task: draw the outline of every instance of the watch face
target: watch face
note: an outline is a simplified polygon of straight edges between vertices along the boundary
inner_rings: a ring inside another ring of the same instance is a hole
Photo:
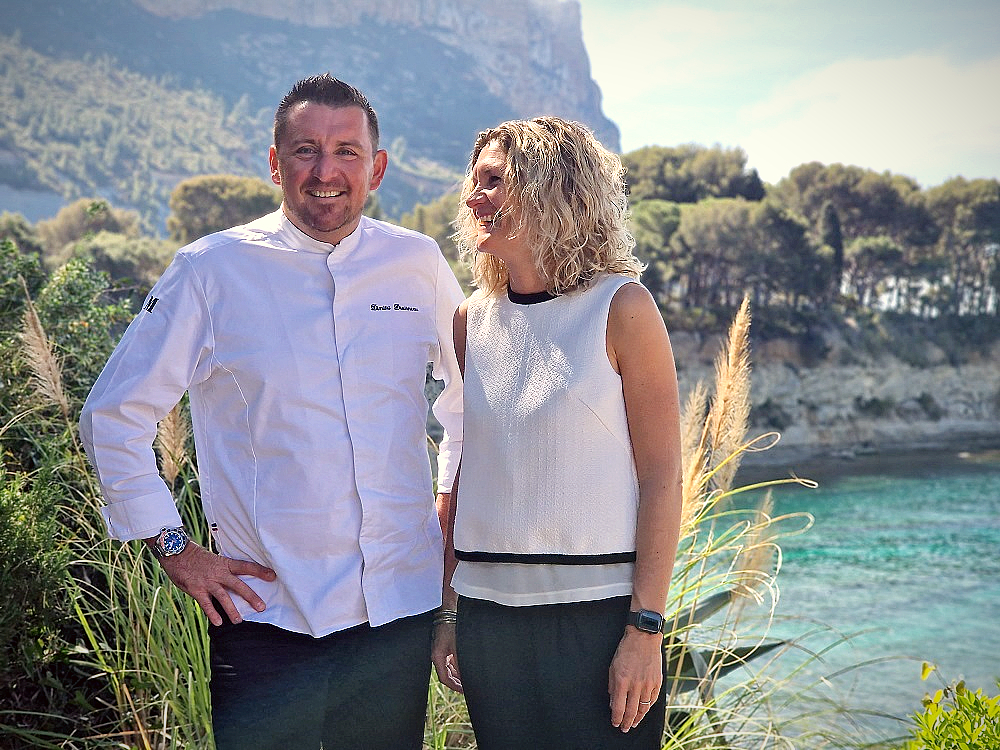
[[[178,554],[184,550],[187,540],[187,536],[182,532],[176,529],[168,529],[161,534],[160,541],[160,545],[165,556],[169,556]]]
[[[639,629],[648,632],[654,633],[659,632],[662,622],[662,617],[658,616],[656,613],[644,610],[640,610],[636,615],[636,621],[635,626]]]

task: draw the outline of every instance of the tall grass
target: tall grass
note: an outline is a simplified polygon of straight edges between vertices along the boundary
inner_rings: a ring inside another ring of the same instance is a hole
[[[699,383],[691,390],[682,414],[683,470],[683,504],[681,538],[667,609],[673,626],[663,640],[668,659],[668,748],[794,747],[778,730],[760,669],[753,669],[752,662],[787,645],[768,641],[768,619],[762,623],[746,618],[749,609],[774,613],[778,600],[777,574],[780,568],[780,538],[807,529],[812,519],[802,514],[775,517],[769,491],[755,504],[737,502],[738,495],[792,482],[810,487],[809,481],[793,477],[736,487],[732,486],[745,453],[769,448],[779,438],[775,432],[747,439],[750,398],[749,304],[743,301],[716,362],[714,389]]]
[[[209,675],[206,620],[196,603],[172,584],[142,544],[119,544],[108,539],[93,496],[83,499],[75,526],[83,531],[74,545],[77,563],[89,575],[74,577],[75,610],[86,636],[80,647],[79,662],[106,680],[106,692],[113,696],[115,725],[106,728],[100,737],[89,737],[83,747],[97,739],[107,739],[143,750],[206,747],[210,729]],[[209,546],[203,523],[197,523],[198,497],[192,486],[194,468],[187,452],[164,463],[177,469],[173,483],[181,513],[197,542]]]
[[[172,585],[153,558],[138,544],[120,544],[109,539],[100,511],[101,496],[76,435],[71,396],[64,390],[61,365],[25,285],[25,314],[20,338],[24,360],[30,370],[39,412],[54,411],[62,427],[54,430],[49,422],[39,433],[39,450],[49,456],[64,499],[58,514],[58,543],[67,551],[69,560],[64,579],[79,635],[72,647],[72,659],[78,670],[89,676],[87,691],[76,698],[79,715],[69,729],[60,731],[25,729],[15,708],[0,718],[5,735],[17,738],[21,746],[72,748],[126,747],[147,750],[206,747],[210,731],[208,687],[207,624],[196,603]],[[163,473],[173,488],[183,517],[191,522],[192,536],[207,546],[203,524],[196,522],[199,504],[189,428],[180,404],[159,427],[157,445]]]
[[[779,654],[799,645],[768,637],[780,595],[777,580],[781,565],[781,538],[807,530],[812,520],[804,514],[774,516],[768,489],[781,483],[812,484],[795,477],[734,487],[741,458],[748,452],[766,449],[779,438],[774,433],[747,439],[750,385],[749,308],[743,303],[717,362],[714,389],[697,384],[684,407],[682,431],[684,474],[682,536],[668,607],[671,626],[663,641],[668,661],[669,722],[664,748],[815,748],[852,745],[830,733],[801,728],[794,720],[813,717],[814,706],[795,702],[818,686],[798,668],[783,672]],[[12,722],[3,727],[24,746],[59,748],[207,748],[211,746],[206,620],[193,600],[176,589],[141,545],[109,541],[99,510],[101,497],[76,437],[72,414],[77,405],[62,389],[59,360],[29,299],[21,340],[34,380],[39,409],[48,409],[62,425],[57,474],[66,500],[60,512],[60,534],[71,558],[66,574],[78,636],[73,646],[73,663],[90,676],[86,693],[77,697],[79,716],[68,731],[31,730]],[[164,477],[172,487],[187,526],[200,544],[210,545],[200,514],[195,463],[183,404],[161,423],[156,445]],[[462,696],[445,689],[432,677],[424,746],[435,750],[475,748]],[[740,498],[764,495],[753,504]],[[18,712],[0,715],[0,725]],[[820,658],[821,648],[806,658]]]

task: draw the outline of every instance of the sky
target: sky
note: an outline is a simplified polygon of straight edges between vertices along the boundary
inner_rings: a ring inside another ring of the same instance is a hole
[[[623,152],[647,145],[673,146],[684,143],[742,148],[764,181],[775,183],[803,162],[843,163],[910,176],[926,189],[956,176],[1000,178],[1000,0],[579,0],[592,77],[602,89],[604,113],[620,127]]]

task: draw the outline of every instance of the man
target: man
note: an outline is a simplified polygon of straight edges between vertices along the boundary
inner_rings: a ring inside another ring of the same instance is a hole
[[[213,724],[218,748],[420,748],[429,674],[432,611],[439,605],[442,570],[441,532],[433,501],[425,435],[427,404],[423,394],[427,363],[446,385],[433,410],[446,431],[439,460],[439,490],[450,490],[461,439],[461,384],[452,342],[452,316],[463,294],[433,239],[361,216],[367,194],[380,186],[388,155],[378,148],[378,118],[362,93],[327,74],[298,81],[277,109],[270,158],[272,180],[282,189],[282,208],[254,222],[202,238],[179,251],[112,355],[83,408],[81,434],[107,503],[103,512],[111,536],[123,540],[144,539],[174,583],[197,600],[210,621]],[[185,393],[189,392],[203,508],[218,555],[188,540],[169,490],[158,475],[152,446],[157,424]]]

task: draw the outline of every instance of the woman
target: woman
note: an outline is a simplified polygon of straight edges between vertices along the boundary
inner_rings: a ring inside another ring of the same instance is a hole
[[[679,408],[675,368],[667,333],[653,298],[637,281],[642,266],[632,253],[621,162],[580,125],[553,117],[512,121],[480,134],[473,151],[457,224],[463,255],[472,255],[476,292],[456,311],[455,344],[465,378],[465,437],[459,487],[448,515],[445,602],[436,619],[434,660],[441,682],[464,693],[480,750],[530,748],[660,748],[664,717],[662,633],[664,609],[677,545],[681,497]]]

